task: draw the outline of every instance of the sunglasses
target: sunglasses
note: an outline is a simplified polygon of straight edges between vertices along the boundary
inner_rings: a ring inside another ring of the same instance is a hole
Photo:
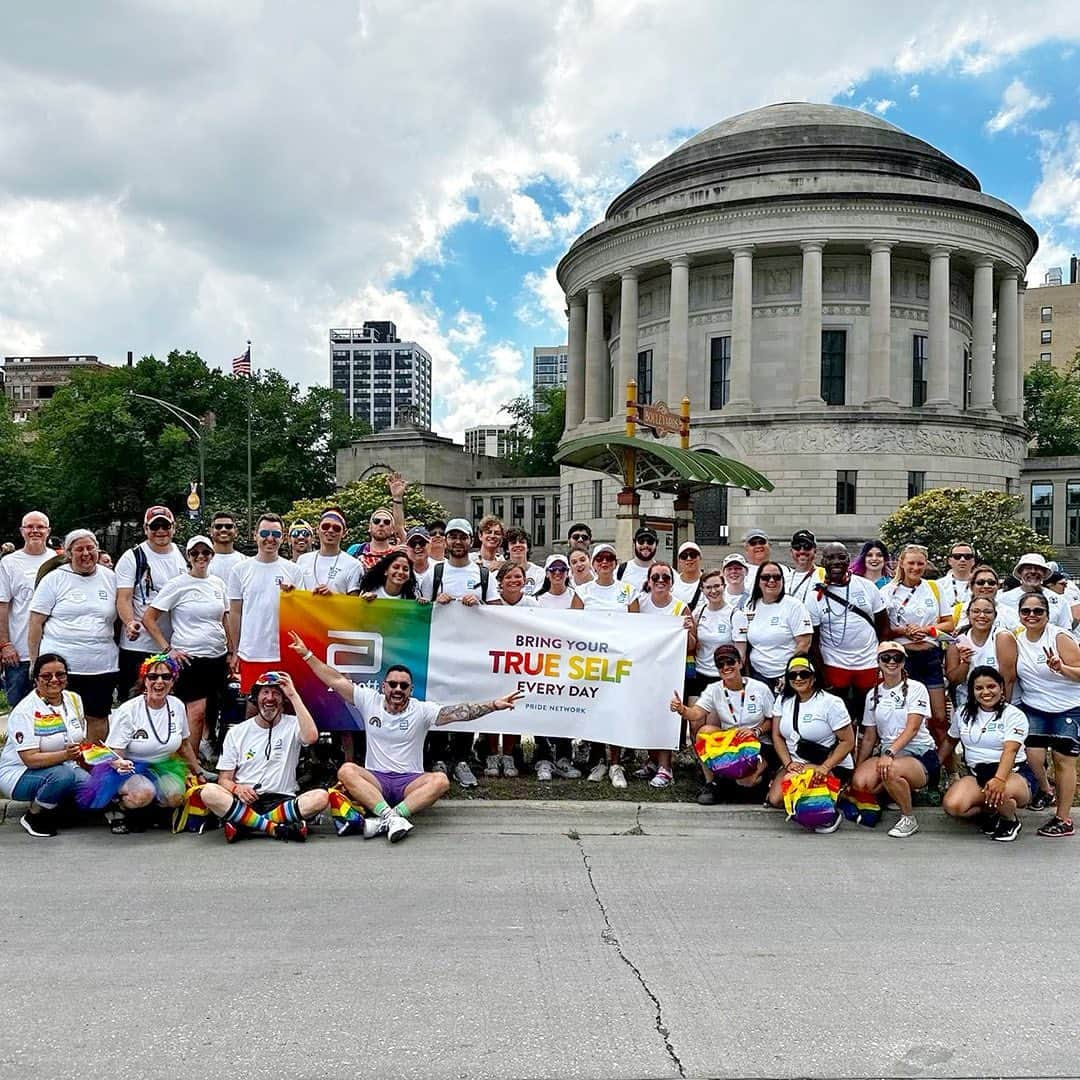
[[[738,668],[740,665],[740,661],[733,659],[725,659],[717,662],[718,669],[721,670],[732,668]]]
[[[795,681],[810,680],[814,678],[814,674],[806,671],[790,672],[788,675],[789,681]]]
[[[996,579],[989,579],[985,578],[983,579],[978,579],[973,582],[973,586],[984,587],[997,587],[998,583]]]
[[[1048,615],[1048,608],[1038,607],[1028,607],[1024,608],[1019,608],[1018,612],[1021,617],[1030,616]]]
[[[173,524],[164,519],[155,519],[148,524],[147,528],[152,531],[164,531],[171,528]]]
[[[339,532],[343,531],[341,525],[333,522],[325,522],[320,524],[320,529],[327,531]]]
[[[226,530],[235,528],[235,524],[231,522],[227,522],[223,523],[213,523],[211,527],[216,530]]]
[[[791,544],[791,550],[796,551],[810,551],[815,550],[816,545],[805,543]]]
[[[587,542],[591,540],[591,536],[589,534],[581,533],[575,533],[570,536],[570,541],[582,541]]]
[[[768,540],[766,538],[758,537],[748,539],[747,544],[751,546],[762,546],[767,544]]]
[[[308,529],[294,529],[289,532],[290,539],[305,538],[312,538],[312,532]],[[264,536],[269,534],[260,532],[260,536]],[[281,535],[279,532],[273,535]]]
[[[437,530],[429,532],[432,539],[437,538],[445,538],[445,533]]]
[[[700,558],[700,552],[690,551],[691,552],[686,552],[679,555],[679,558],[686,559],[696,559]]]
[[[208,559],[212,557],[214,553],[204,548],[194,548],[189,554],[189,558],[194,559]]]
[[[548,568],[548,573],[557,574],[566,574],[568,571],[568,567],[563,565],[554,565]]]
[[[387,687],[394,689],[411,689],[411,683],[407,681],[387,680]]]
[[[972,560],[975,558],[974,553],[950,553],[949,558],[963,560]]]
[[[672,582],[672,575],[661,574],[659,575],[651,575],[649,579],[652,582],[657,583]]]
[[[776,574],[758,574],[758,580],[762,582],[767,582],[774,583],[782,581],[782,575]]]
[[[604,563],[609,562],[613,563],[616,561],[615,556],[609,553],[603,553],[594,557],[593,561],[599,563]]]
[[[151,673],[146,676],[146,682],[169,682],[174,680],[174,676],[170,673]]]
[[[879,655],[879,662],[883,664],[900,664],[904,662],[904,656],[899,653],[887,653]]]
[[[371,525],[380,526],[388,526],[393,524],[392,519],[386,518],[379,518],[377,519],[373,518],[370,522]]]
[[[409,541],[407,546],[411,549],[418,550],[427,546],[429,541],[419,538]]]
[[[66,672],[54,673],[43,673],[38,674],[37,678],[41,681],[49,682],[52,681],[62,682],[68,680],[68,675]]]
[[[259,538],[264,539],[271,538],[280,539],[283,535],[282,531],[278,530],[273,530],[265,529],[263,530],[259,530],[258,534]],[[311,536],[310,531],[306,535]]]

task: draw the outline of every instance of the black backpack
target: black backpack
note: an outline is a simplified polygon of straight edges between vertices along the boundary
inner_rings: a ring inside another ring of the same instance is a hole
[[[431,600],[434,601],[440,593],[443,578],[444,562],[439,562],[435,566],[432,578],[432,593]],[[488,603],[486,597],[490,576],[490,570],[481,564],[479,568],[480,580],[480,601],[483,605]]]

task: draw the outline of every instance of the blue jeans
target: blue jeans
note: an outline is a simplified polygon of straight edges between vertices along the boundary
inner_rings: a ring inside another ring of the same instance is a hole
[[[9,708],[13,708],[30,692],[30,666],[29,661],[24,661],[12,667],[5,668],[3,673],[4,689]]]
[[[74,801],[78,789],[89,781],[89,775],[84,770],[64,764],[59,764],[43,768],[28,768],[16,784],[12,793],[12,800],[34,802],[41,808],[51,810],[66,801]]]

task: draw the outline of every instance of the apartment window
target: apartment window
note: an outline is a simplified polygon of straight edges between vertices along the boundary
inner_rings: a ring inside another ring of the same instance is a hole
[[[856,499],[857,487],[857,470],[842,470],[836,472],[836,514],[855,514],[857,503]]]
[[[926,367],[927,355],[927,335],[915,334],[913,338],[912,365],[912,407],[919,407],[925,404],[927,396]]]
[[[1040,352],[1038,363],[1041,366],[1052,366],[1052,354],[1049,352]]]
[[[546,504],[543,496],[532,496],[532,532],[534,544],[538,547],[543,547],[546,543]]]
[[[483,501],[482,497],[474,497],[471,499],[472,509],[472,523],[475,528],[484,515],[483,508]]]
[[[603,517],[603,483],[602,479],[594,479],[592,482],[592,518],[599,519]]]
[[[1067,538],[1066,543],[1071,546],[1080,546],[1080,481],[1068,481],[1066,485],[1066,520]]]
[[[1048,306],[1040,308],[1040,318],[1041,322],[1046,323],[1052,322],[1052,307]]]
[[[720,410],[730,401],[730,366],[731,360],[730,347],[731,341],[730,336],[712,338],[710,345],[710,376],[709,409]]]
[[[637,363],[637,402],[649,405],[652,401],[653,351],[649,349],[638,352]]]
[[[821,339],[821,397],[827,405],[843,405],[845,401],[846,363],[846,330],[824,330]]]
[[[1040,344],[1047,345],[1052,344],[1052,330],[1040,330]]]
[[[925,471],[908,471],[907,496],[909,500],[921,494],[925,491]]]
[[[1048,541],[1052,541],[1053,495],[1053,485],[1048,482],[1032,482],[1031,487],[1030,510],[1030,524],[1034,531],[1045,537]]]
[[[513,527],[524,528],[524,508],[525,502],[524,497],[511,497],[511,523]]]
[[[491,497],[491,513],[502,521],[504,514],[504,497]]]

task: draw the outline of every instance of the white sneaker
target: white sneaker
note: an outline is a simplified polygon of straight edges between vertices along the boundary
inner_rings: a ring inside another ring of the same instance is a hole
[[[659,768],[656,773],[649,782],[649,787],[660,789],[671,786],[673,782],[673,776],[671,771],[665,768]]]
[[[553,772],[561,778],[568,779],[579,779],[582,775],[581,771],[575,767],[567,758],[560,758],[554,763]]]
[[[888,836],[898,838],[906,838],[915,834],[919,828],[916,818],[912,815],[902,815],[892,829],[888,830]]]
[[[650,759],[646,759],[642,765],[634,771],[633,775],[634,779],[649,780],[659,771],[657,765]]]
[[[507,778],[515,778],[519,776],[519,772],[516,766],[513,756],[504,754],[501,758],[502,775]]]
[[[608,769],[607,764],[601,761],[596,764],[590,772],[588,776],[588,782],[598,783],[604,780],[607,775]]]
[[[388,816],[381,817],[368,817],[364,819],[363,826],[363,837],[366,839],[374,838],[387,832],[389,824]]]
[[[553,775],[553,767],[550,761],[542,760],[536,763],[536,777],[539,782],[551,782]]]
[[[610,766],[609,773],[610,780],[613,787],[619,789],[623,789],[627,788],[627,781],[623,766],[618,764],[614,764]]]
[[[495,754],[489,754],[486,759],[484,775],[489,778],[498,778],[500,775],[501,755]]]
[[[394,813],[389,816],[387,832],[388,839],[390,843],[396,843],[404,839],[413,828],[412,823],[400,815]]]
[[[474,788],[478,786],[478,782],[467,761],[459,761],[455,766],[453,772],[454,779],[464,788]]]
[[[814,832],[820,834],[829,834],[835,832],[839,827],[843,816],[838,810],[834,819],[830,824],[814,828]]]

